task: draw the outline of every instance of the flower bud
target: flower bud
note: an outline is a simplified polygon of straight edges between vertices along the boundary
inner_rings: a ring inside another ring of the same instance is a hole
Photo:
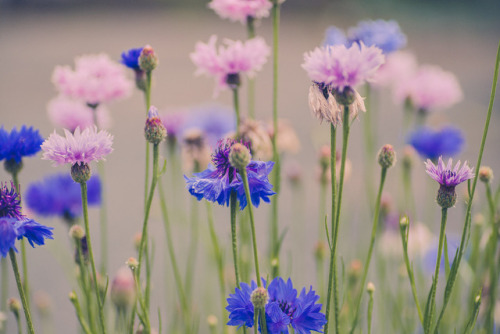
[[[77,302],[78,301],[76,293],[73,291],[71,291],[68,296],[70,301],[73,303]]]
[[[407,227],[409,224],[408,218],[406,216],[402,216],[399,222],[399,223],[401,227]]]
[[[479,170],[479,178],[482,182],[486,183],[490,183],[492,181],[493,177],[493,172],[491,168],[487,166],[481,166]]]
[[[18,174],[21,170],[23,168],[23,164],[22,160],[19,162],[17,162],[13,159],[8,159],[10,160],[5,160],[4,165],[5,170],[12,175]]]
[[[77,243],[77,247],[81,247],[81,254],[83,258],[84,263],[87,264],[89,260],[89,255],[87,239],[85,235],[80,239],[79,240],[75,239],[74,239]],[[76,248],[75,251],[75,263],[80,264],[80,256],[78,248]]]
[[[135,285],[135,280],[133,274],[128,267],[121,267],[118,271],[111,284],[111,288],[110,295],[111,299],[115,306],[119,309],[126,309],[130,306],[132,306],[135,301],[136,294]]]
[[[345,87],[342,92],[335,90],[333,91],[336,101],[340,104],[345,106],[349,106],[355,101],[356,97],[356,93],[353,89],[349,87]]]
[[[231,148],[229,155],[229,161],[232,167],[236,168],[240,170],[244,170],[247,167],[251,160],[251,157],[249,149],[244,145],[240,143],[235,143]]]
[[[454,186],[450,187],[441,185],[438,191],[438,192],[436,200],[438,204],[439,205],[443,208],[450,208],[454,206],[457,200],[457,195]]]
[[[86,163],[75,163],[71,168],[71,175],[73,180],[78,183],[83,183],[87,182],[90,178],[91,174],[90,166]]]
[[[355,284],[360,277],[361,275],[363,266],[361,261],[357,259],[354,259],[350,264],[348,271],[348,277],[349,281],[351,284]]]
[[[367,287],[366,286],[367,291],[369,294],[373,294],[374,291],[375,293],[375,287],[373,283],[372,282],[368,282]]]
[[[209,326],[211,329],[215,329],[218,323],[218,320],[216,316],[214,315],[209,315],[207,318],[207,322]]]
[[[231,73],[227,75],[226,80],[227,85],[232,89],[236,89],[240,86],[241,82],[240,74],[238,73]]]
[[[150,45],[146,45],[142,50],[140,55],[139,58],[139,63],[140,69],[146,72],[150,72],[155,69],[158,65],[159,61],[157,55],[156,55],[154,50]]]
[[[126,262],[127,266],[133,271],[138,267],[139,263],[136,258],[132,257],[130,257]]]
[[[75,241],[79,241],[83,239],[85,237],[85,233],[82,227],[78,225],[73,225],[70,229],[69,234],[70,238],[74,239]]]
[[[167,135],[167,131],[158,115],[158,111],[156,107],[152,106],[148,113],[148,117],[146,121],[145,130],[145,136],[147,141],[153,144],[158,144],[165,139]]]
[[[135,249],[138,251],[139,251],[141,242],[142,240],[142,233],[139,232],[135,234],[134,237],[133,241]]]
[[[386,169],[391,167],[395,165],[396,159],[396,154],[392,145],[388,144],[383,146],[380,150],[378,154],[378,162],[381,167]]]
[[[21,303],[17,298],[11,297],[13,298],[9,298],[7,303],[11,312],[13,312],[18,318],[22,305],[21,307]]]
[[[259,287],[253,291],[250,298],[252,303],[254,307],[254,309],[260,309],[264,308],[267,303],[268,299],[268,295],[267,290],[263,287]]]
[[[314,253],[316,260],[320,261],[324,260],[326,255],[327,249],[325,242],[319,241],[316,245],[314,252]]]
[[[52,302],[51,298],[46,292],[42,291],[36,291],[33,297],[35,305],[42,316],[48,316],[51,314],[52,308]]]
[[[413,158],[415,154],[414,152],[415,152],[413,148],[410,146],[406,146],[403,150],[403,155],[402,162],[403,168],[408,169],[410,169],[412,166],[413,162]]]

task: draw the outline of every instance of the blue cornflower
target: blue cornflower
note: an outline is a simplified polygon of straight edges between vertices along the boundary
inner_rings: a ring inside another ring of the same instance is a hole
[[[367,46],[375,46],[381,49],[386,54],[396,51],[402,48],[406,45],[407,41],[406,35],[401,30],[397,22],[393,20],[388,21],[382,20],[378,20],[374,21],[360,21],[357,26],[349,29],[348,32],[349,40],[352,42],[362,42]]]
[[[417,129],[409,135],[408,143],[413,146],[418,153],[423,157],[428,159],[435,160],[440,156],[450,157],[459,153],[463,148],[465,140],[462,133],[458,128],[448,126],[436,131],[427,127],[421,127]]]
[[[129,68],[134,70],[139,71],[141,70],[139,64],[139,57],[143,49],[143,47],[139,47],[141,48],[133,48],[127,51],[124,51],[121,55],[121,63],[128,67]]]
[[[51,231],[53,228],[42,225],[31,219],[25,218],[20,219],[8,217],[2,217],[0,220],[0,254],[2,257],[6,257],[11,248],[17,252],[15,245],[16,238],[19,240],[25,237],[33,248],[34,244],[39,245],[43,245],[45,239],[53,239],[53,235]]]
[[[207,169],[199,173],[195,173],[193,178],[185,177],[188,191],[199,200],[204,198],[209,201],[228,206],[230,198],[231,192],[235,191],[240,204],[241,211],[246,207],[247,203],[242,179],[236,168],[232,167],[229,161],[229,155],[232,145],[237,142],[231,139],[219,140],[216,150],[212,155],[213,165],[209,165]],[[261,199],[266,202],[269,202],[269,196],[276,194],[272,190],[273,186],[269,183],[268,176],[274,166],[274,162],[252,161],[246,168],[250,191],[251,199],[254,206],[258,207]]]
[[[44,140],[37,129],[36,131],[33,127],[27,127],[23,125],[19,131],[14,127],[10,133],[3,128],[0,128],[0,160],[13,161],[19,164],[24,156],[30,156],[35,154],[41,150],[41,145]]]
[[[72,177],[67,173],[61,173],[48,176],[44,179],[30,184],[25,194],[25,200],[28,207],[34,212],[42,216],[58,216],[66,219],[70,221],[78,217],[82,214],[81,190],[79,184],[73,181]],[[88,205],[99,205],[101,201],[101,184],[98,175],[93,175],[87,183]]]
[[[269,299],[265,307],[266,319],[268,333],[275,334],[289,333],[288,329],[291,326],[297,333],[308,334],[312,331],[321,332],[323,327],[326,323],[326,317],[321,311],[321,304],[316,303],[320,298],[311,287],[308,292],[304,287],[299,296],[290,279],[286,282],[280,277],[276,277],[267,287]],[[244,325],[250,328],[254,326],[254,308],[251,302],[251,294],[258,286],[253,280],[250,285],[243,283],[240,284],[240,288],[236,288],[234,294],[230,294],[226,310],[230,312],[228,325],[240,327]],[[267,282],[263,281],[265,287]]]
[[[7,184],[0,184],[0,217],[7,217],[19,219],[23,217],[21,213],[20,198],[16,191],[13,183],[11,181],[11,185],[10,190]]]
[[[337,45],[344,45],[348,46],[349,42],[343,30],[338,28],[335,26],[331,26],[326,29],[325,34],[325,38],[323,42],[324,47],[325,46],[330,45],[332,46]]]

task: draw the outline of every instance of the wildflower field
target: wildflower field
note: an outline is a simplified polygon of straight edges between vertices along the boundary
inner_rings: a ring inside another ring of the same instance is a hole
[[[500,60],[498,4],[486,1],[475,7],[403,3],[399,9],[390,1],[372,3],[281,0],[209,0],[198,3],[148,2],[143,5],[115,2],[79,8],[80,4],[0,3],[0,78],[0,333],[194,333],[343,333],[500,333],[500,274],[499,201],[498,104],[495,100]]]

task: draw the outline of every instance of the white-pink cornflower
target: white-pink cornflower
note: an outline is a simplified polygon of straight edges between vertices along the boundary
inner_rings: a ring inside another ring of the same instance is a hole
[[[384,63],[385,59],[381,49],[375,46],[366,47],[362,42],[354,44],[348,48],[343,45],[325,46],[304,54],[304,62],[302,66],[306,71],[310,79],[314,82],[337,90],[341,92],[347,87],[353,88],[373,79],[379,67]]]
[[[78,126],[81,129],[85,129],[94,125],[94,110],[81,101],[71,99],[63,95],[59,95],[59,96],[51,100],[47,106],[49,117],[54,125],[60,127],[70,130],[72,133]],[[103,105],[99,105],[95,111],[97,117],[98,127],[102,129],[106,129],[110,127],[111,123],[111,118],[108,109]]]
[[[59,135],[54,131],[44,142],[41,146],[43,152],[42,159],[52,161],[56,167],[64,164],[87,164],[94,161],[104,160],[105,156],[112,152],[112,144],[113,138],[106,130],[97,131],[97,127],[93,126],[81,131],[80,128],[76,128],[74,134],[65,129],[65,137]]]
[[[209,39],[208,43],[198,42],[195,47],[195,52],[190,54],[190,58],[197,67],[196,75],[202,74],[214,76],[217,82],[216,93],[221,89],[228,89],[228,75],[236,75],[245,74],[250,77],[254,76],[256,71],[260,71],[267,60],[270,53],[270,49],[263,39],[258,37],[248,40],[245,42],[228,40],[224,40],[225,46],[220,46],[217,51],[216,46],[217,36],[213,35]]]
[[[393,86],[397,85],[413,75],[417,70],[418,66],[416,57],[413,53],[406,51],[396,51],[386,56],[386,61],[377,71],[372,83],[374,87],[380,87],[378,88]]]
[[[67,66],[57,66],[54,71],[52,76],[52,80],[58,91],[64,95],[91,105],[96,105],[109,102],[127,97],[131,93],[133,86],[132,81],[127,78],[125,68],[118,63],[111,60],[107,54],[98,54],[96,55],[85,55],[75,59],[75,68],[74,70]]]
[[[397,103],[401,104],[408,99],[416,109],[426,112],[448,108],[459,102],[463,99],[463,94],[457,78],[453,73],[445,71],[438,66],[422,65],[415,74],[402,82],[394,91],[394,98]]]
[[[246,23],[248,17],[258,19],[269,16],[272,6],[272,2],[268,0],[212,0],[208,5],[208,7],[215,11],[221,18],[228,19],[232,21],[238,21],[244,24]]]

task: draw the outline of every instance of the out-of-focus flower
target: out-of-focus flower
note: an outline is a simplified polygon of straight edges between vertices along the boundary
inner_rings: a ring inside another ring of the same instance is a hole
[[[26,156],[31,156],[40,151],[43,139],[38,130],[36,130],[32,127],[27,127],[23,125],[18,131],[15,127],[9,132],[2,127],[0,129],[0,161],[5,160],[6,162],[11,161],[18,164],[22,162],[22,158]]]
[[[26,206],[35,213],[42,216],[58,216],[71,222],[82,214],[81,190],[79,185],[75,183],[69,174],[65,173],[60,173],[47,176],[42,180],[30,184],[27,189],[25,195]],[[98,206],[101,202],[101,184],[98,176],[94,175],[89,180],[87,184],[88,202],[88,206]]]
[[[51,231],[53,228],[42,225],[30,219],[24,217],[20,219],[8,217],[0,217],[0,255],[5,258],[11,249],[17,252],[15,245],[16,239],[26,238],[33,248],[34,244],[39,245],[44,245],[44,239],[53,239]]]
[[[303,171],[299,163],[295,160],[286,166],[285,170],[285,174],[290,182],[294,185],[298,185],[301,181],[303,176]]]
[[[401,104],[407,100],[418,110],[424,112],[428,112],[436,110],[446,109],[459,102],[463,99],[463,94],[458,80],[454,74],[443,70],[438,66],[422,65],[414,75],[401,82],[396,88],[394,92],[394,98],[397,103]]]
[[[177,139],[181,137],[181,132],[186,121],[187,115],[190,111],[186,109],[182,109],[171,112],[161,113],[160,117],[164,126],[166,129],[168,134],[167,139],[169,142]]]
[[[52,80],[57,89],[60,93],[72,98],[94,106],[103,103],[110,102],[127,97],[131,93],[132,87],[132,82],[127,78],[123,67],[119,64],[111,60],[107,54],[98,54],[96,55],[87,55],[81,56],[75,59],[75,68],[74,70],[67,66],[57,66],[54,71],[52,76]]]
[[[352,42],[363,43],[368,46],[376,46],[382,50],[386,54],[396,51],[404,47],[407,42],[406,35],[401,30],[397,22],[393,20],[386,21],[384,20],[378,20],[374,21],[360,21],[357,26],[349,29],[348,32],[349,40]]]
[[[134,70],[140,70],[139,63],[139,56],[140,56],[143,49],[143,47],[138,47],[140,48],[133,48],[126,51],[122,52],[121,57],[121,63],[127,67]]]
[[[135,301],[136,293],[134,276],[132,272],[128,266],[122,266],[118,271],[111,283],[111,287],[110,296],[112,301],[118,309],[126,309],[132,305]]]
[[[36,306],[38,310],[42,316],[48,316],[52,312],[53,304],[52,300],[50,296],[47,292],[40,290],[39,290],[34,293],[33,299]]]
[[[459,153],[463,148],[465,142],[462,132],[457,128],[448,126],[436,131],[427,127],[420,127],[410,134],[408,142],[421,156],[435,161],[440,156],[450,157]]]
[[[321,182],[326,182],[331,180],[331,171],[330,166],[331,154],[330,145],[321,145],[319,152],[319,158],[320,166],[318,175]],[[337,150],[335,153],[335,161],[336,163],[335,168],[336,178],[338,182],[340,177],[341,163],[341,153]],[[345,164],[344,179],[345,181],[349,180],[352,172],[352,164],[349,158],[346,158]]]
[[[215,11],[221,18],[230,20],[234,22],[238,21],[244,24],[247,22],[247,18],[249,17],[257,19],[268,17],[272,6],[272,2],[268,0],[250,0],[252,1],[244,0],[213,0],[209,2],[208,7]]]
[[[205,138],[205,134],[200,130],[196,128],[192,128],[192,129],[185,131],[182,139],[181,146],[181,153],[183,164],[184,170],[189,171],[195,171],[200,168],[209,164],[211,157],[211,152],[209,147],[206,142]]]
[[[96,125],[100,128],[107,129],[111,126],[111,118],[108,109],[103,105],[99,105],[95,110],[98,124],[94,124],[94,110],[81,101],[71,99],[63,95],[60,95],[50,101],[47,107],[49,117],[54,125],[67,129],[74,132],[77,127],[84,129]]]
[[[54,165],[57,166],[68,163],[73,165],[79,163],[83,163],[87,164],[94,161],[104,160],[104,157],[112,152],[112,136],[104,130],[97,132],[96,126],[81,131],[78,127],[73,134],[65,129],[65,138],[59,135],[54,131],[42,145],[43,154],[42,159],[53,161]]]
[[[260,71],[264,64],[265,64],[270,53],[270,49],[262,38],[256,37],[245,42],[228,40],[224,40],[225,46],[220,46],[217,51],[216,46],[217,36],[212,35],[207,44],[198,41],[195,47],[195,52],[190,54],[190,58],[197,67],[196,75],[203,74],[215,77],[216,81],[216,86],[215,95],[220,89],[235,88],[240,84],[240,75],[245,74],[250,77],[254,76],[256,71]]]
[[[229,154],[233,145],[237,142],[231,139],[227,139],[219,142],[218,146],[212,156],[213,165],[209,165],[207,169],[200,173],[195,173],[192,178],[185,177],[188,191],[199,200],[204,198],[209,201],[216,202],[221,205],[229,205],[231,191],[235,191],[240,204],[241,211],[246,207],[247,203],[243,182],[241,176],[236,168],[232,167],[229,161]],[[273,186],[269,183],[268,176],[274,165],[273,161],[265,162],[252,160],[246,169],[249,185],[252,204],[258,208],[261,200],[269,202],[269,196],[276,194],[271,190]]]
[[[410,224],[408,244],[408,253],[410,258],[418,257],[422,259],[432,246],[435,239],[434,235],[430,231],[424,224],[420,223]],[[389,228],[384,230],[380,237],[379,248],[380,252],[385,256],[388,256],[399,259],[403,253],[401,237],[399,229],[393,228]]]
[[[376,87],[385,87],[392,86],[396,87],[399,83],[403,82],[413,75],[417,70],[418,66],[416,57],[413,53],[406,51],[396,51],[386,56],[386,61],[378,70],[371,84]]]
[[[325,37],[323,42],[323,46],[327,46],[342,45],[348,46],[349,44],[348,40],[345,33],[342,29],[340,29],[335,26],[331,26],[326,29],[325,33]]]
[[[434,273],[435,268],[437,259],[438,247],[438,243],[436,239],[429,248],[424,256],[423,261],[423,268],[429,273]],[[455,237],[448,237],[447,242],[448,250],[447,248],[448,255],[448,259],[450,266],[453,264],[454,257],[457,250],[460,244],[460,240]],[[444,256],[444,244],[443,247],[443,251],[441,259],[440,267],[440,271],[445,271],[445,262],[446,260]]]
[[[300,141],[291,123],[288,119],[278,119],[278,127],[277,148],[279,153],[289,153],[296,154],[300,149]],[[272,121],[267,123],[267,130],[270,138],[272,139],[274,136],[274,126]]]
[[[321,332],[322,328],[326,323],[326,317],[321,311],[321,304],[317,303],[319,297],[311,287],[308,292],[304,287],[299,296],[290,279],[286,283],[281,277],[277,277],[267,286],[268,296],[268,301],[265,307],[266,320],[268,332],[274,334],[283,333],[287,333],[290,326],[297,333],[309,334],[313,331]],[[229,295],[227,310],[230,312],[228,325],[241,327],[246,326],[250,328],[254,326],[254,307],[251,301],[252,292],[257,289],[257,285],[253,280],[250,285],[245,283],[241,283],[239,288],[235,288],[235,293]]]
[[[249,119],[244,119],[240,124],[239,133],[242,140],[250,144],[250,149],[252,154],[256,159],[265,160],[271,159],[273,152],[271,139],[264,123],[260,121]]]

